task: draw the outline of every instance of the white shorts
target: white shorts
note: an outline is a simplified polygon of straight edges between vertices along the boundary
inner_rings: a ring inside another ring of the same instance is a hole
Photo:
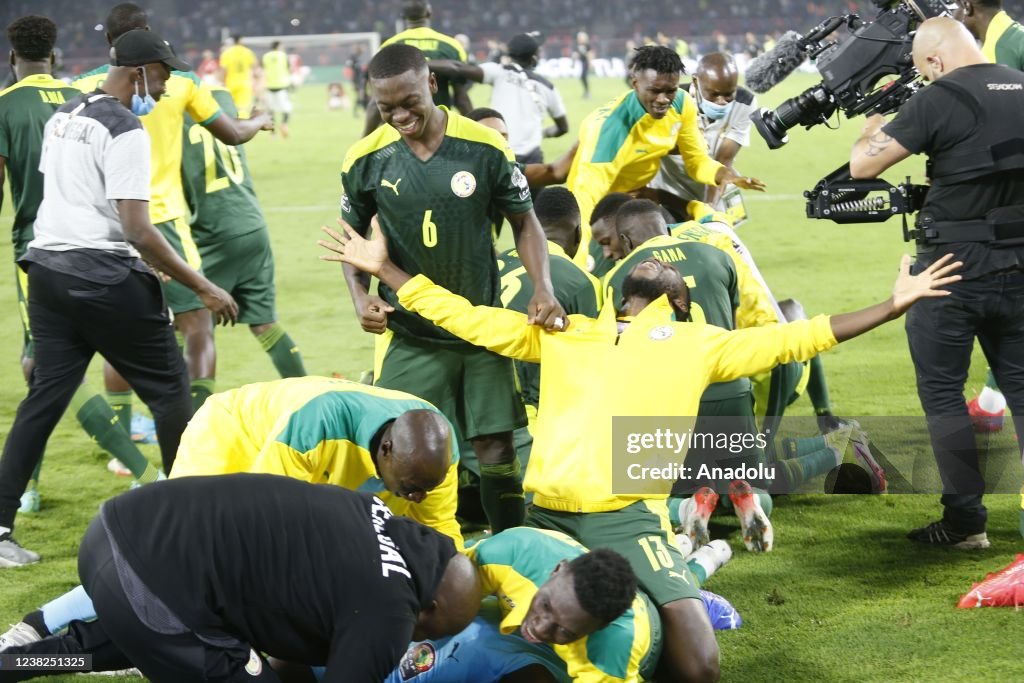
[[[290,114],[292,110],[289,91],[286,87],[282,89],[265,91],[265,97],[268,107],[272,112],[277,113]]]

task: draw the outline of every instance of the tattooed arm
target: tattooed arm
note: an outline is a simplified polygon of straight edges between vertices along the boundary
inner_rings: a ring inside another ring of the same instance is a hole
[[[884,171],[910,155],[909,151],[898,142],[882,130],[887,121],[879,114],[868,117],[860,137],[853,147],[850,168],[852,176],[857,179],[868,178],[874,178]]]

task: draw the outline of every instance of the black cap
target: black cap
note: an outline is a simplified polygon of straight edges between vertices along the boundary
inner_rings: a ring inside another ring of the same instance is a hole
[[[534,56],[538,53],[540,45],[537,39],[532,34],[518,34],[510,39],[507,44],[507,52],[510,57],[515,58],[529,58]]]
[[[111,64],[117,66],[143,66],[148,64],[161,62],[173,70],[182,71],[190,71],[191,67],[176,56],[170,44],[151,31],[142,29],[134,29],[123,34],[115,40],[110,50]]]

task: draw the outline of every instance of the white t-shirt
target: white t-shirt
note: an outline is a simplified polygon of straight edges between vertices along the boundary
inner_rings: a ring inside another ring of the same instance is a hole
[[[541,144],[546,115],[555,118],[566,115],[565,105],[554,85],[543,77],[516,64],[503,65],[489,62],[479,65],[484,75],[484,82],[493,85],[491,107],[503,115],[508,129],[510,146],[515,155],[524,155],[537,149]]]
[[[102,250],[120,256],[138,256],[138,252],[125,240],[116,201],[122,199],[150,201],[150,146],[148,136],[139,119],[112,96],[91,93],[64,104],[46,124],[39,169],[44,175],[44,194],[34,227],[35,237],[27,247],[51,251],[86,249]]]
[[[747,89],[740,87],[726,116],[717,121],[712,121],[702,114],[699,115],[710,156],[716,157],[720,144],[726,139],[733,140],[742,147],[748,146],[750,142],[751,114],[758,108],[755,96]],[[665,190],[685,200],[697,199],[703,201],[705,190],[705,186],[692,179],[687,175],[680,156],[676,153],[662,157],[662,162],[658,173],[648,186],[654,189]]]

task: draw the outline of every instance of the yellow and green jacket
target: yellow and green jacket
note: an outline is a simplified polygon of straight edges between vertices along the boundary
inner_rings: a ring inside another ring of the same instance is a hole
[[[442,484],[428,493],[423,503],[413,503],[386,490],[371,457],[371,442],[383,426],[409,410],[424,409],[439,412],[433,405],[410,394],[378,388],[344,380],[313,376],[250,384],[209,397],[185,430],[170,477],[247,472],[283,475],[313,483],[327,483],[356,491],[371,492],[381,498],[395,514],[410,517],[447,535],[462,549],[462,536],[456,518],[458,448],[453,442],[452,462]]]
[[[570,537],[559,532],[517,526],[480,542],[467,551],[481,579],[484,594],[497,596],[501,614],[500,631],[507,636],[519,638],[519,630],[535,595],[562,560],[570,561],[587,552],[586,548]],[[630,609],[606,627],[574,642],[564,645],[548,645],[566,664],[568,676],[576,683],[639,683],[641,669],[653,668],[659,654],[655,634],[660,632],[660,620],[657,610],[645,594],[639,591]]]
[[[664,493],[620,495],[614,492],[612,460],[612,418],[616,416],[696,416],[701,396],[709,384],[753,375],[785,362],[808,359],[836,344],[828,317],[822,315],[808,321],[731,331],[708,325],[674,322],[671,305],[664,296],[640,312],[620,334],[614,306],[606,301],[597,319],[573,314],[566,332],[550,332],[526,323],[527,316],[515,311],[471,304],[420,275],[410,280],[397,292],[402,305],[465,340],[505,356],[542,364],[540,397],[533,455],[523,487],[534,494],[534,503],[546,509],[571,512],[596,512],[618,510],[640,499],[666,499],[671,482],[665,482]]]
[[[663,157],[675,148],[679,150],[687,173],[698,182],[714,186],[716,173],[723,166],[710,156],[699,124],[696,103],[690,95],[680,89],[667,113],[662,119],[655,119],[646,112],[634,91],[630,90],[587,116],[580,126],[579,147],[570,170],[566,184],[578,201],[583,222],[583,238],[575,260],[584,266],[589,249],[590,232],[589,219],[596,204],[610,192],[630,192],[644,187],[656,175]]]

